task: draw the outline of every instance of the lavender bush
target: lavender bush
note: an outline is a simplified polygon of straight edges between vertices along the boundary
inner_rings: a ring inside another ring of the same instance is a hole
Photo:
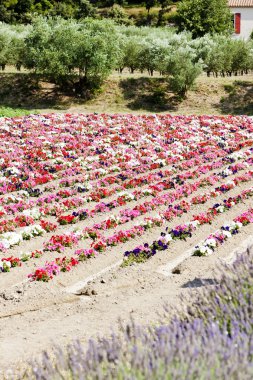
[[[157,327],[148,327],[138,326],[132,321],[123,329],[123,333],[112,334],[110,338],[101,339],[97,341],[91,340],[86,351],[79,342],[75,342],[67,347],[66,353],[57,347],[55,360],[51,360],[46,352],[43,356],[42,361],[31,365],[23,379],[55,379],[95,379],[142,380],[146,379],[159,380],[163,379],[170,380],[215,380],[219,379],[244,380],[253,379],[253,250],[247,252],[239,257],[232,267],[224,267],[223,273],[218,283],[210,288],[200,291],[193,305],[189,307],[186,315],[168,317],[166,322]]]

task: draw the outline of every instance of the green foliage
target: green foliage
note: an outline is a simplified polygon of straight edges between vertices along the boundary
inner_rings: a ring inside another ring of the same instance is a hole
[[[136,36],[132,36],[128,38],[127,38],[125,42],[124,53],[123,61],[124,63],[124,67],[128,67],[130,69],[131,73],[134,73],[134,71],[141,68],[141,62],[140,60],[142,48],[142,42],[140,38]]]
[[[166,21],[164,14],[170,5],[178,1],[179,0],[148,0],[144,1],[108,0],[62,0],[64,1],[55,0],[0,0],[0,21],[8,23],[22,23],[26,24],[32,22],[33,18],[40,15],[49,17],[50,16],[60,16],[67,19],[69,18],[82,19],[86,17],[98,18],[103,16],[108,17],[106,8],[118,6],[123,7],[131,6],[136,8],[146,6],[147,12],[141,17],[137,16],[137,21],[140,25],[141,20],[143,25],[149,25],[154,17],[154,13],[150,19],[150,9],[155,6],[161,8],[160,12],[156,11],[159,25]],[[125,19],[120,23],[129,24],[134,17],[130,17],[124,9],[120,11],[125,13],[124,17],[120,16],[121,20]],[[116,10],[109,10],[109,12],[114,12],[115,16],[108,16],[115,19],[120,18],[116,14]],[[102,8],[103,10],[98,11],[98,8]]]
[[[93,5],[89,0],[66,0],[62,1],[52,0],[15,0],[11,1],[0,1],[0,21],[11,23],[30,23],[34,16],[38,15],[49,16],[60,16],[66,18],[83,18],[88,16],[93,18],[96,14],[96,9]]]
[[[92,89],[98,88],[116,66],[119,53],[118,35],[115,28],[115,24],[109,20],[97,21],[90,19],[85,20],[81,23],[78,23],[73,20],[69,21],[62,19],[55,19],[46,20],[42,18],[38,18],[34,24],[32,30],[26,40],[25,66],[47,76],[59,85],[72,85],[80,94],[86,88]]]
[[[135,254],[131,254],[126,258],[124,259],[121,265],[122,268],[129,266],[131,266],[137,263],[139,264],[142,263],[146,262],[148,260],[146,255],[145,254],[133,255]]]
[[[79,7],[79,8],[76,14],[76,17],[80,19],[88,17],[95,18],[96,16],[96,8],[91,4],[89,0],[80,0]]]
[[[170,75],[169,82],[172,90],[181,97],[185,97],[187,91],[193,87],[195,81],[202,71],[202,64],[199,62],[195,62],[194,54],[191,54],[191,52],[184,49],[178,49],[173,55],[170,59],[168,63],[166,72]]]
[[[15,117],[19,116],[28,115],[32,113],[36,113],[36,111],[31,112],[31,111],[19,108],[1,107],[0,108],[0,117]]]
[[[6,65],[15,65],[18,69],[22,65],[36,73],[38,77],[46,77],[68,91],[87,97],[97,90],[114,69],[118,69],[121,73],[125,67],[133,74],[136,70],[148,71],[151,76],[155,72],[159,72],[167,77],[173,91],[180,96],[185,96],[187,92],[194,84],[197,77],[203,70],[208,74],[235,75],[247,72],[253,68],[253,42],[234,39],[228,36],[207,34],[200,38],[192,39],[191,33],[187,32],[176,34],[173,28],[161,27],[156,28],[146,27],[126,26],[119,21],[115,22],[108,19],[103,20],[88,18],[80,19],[77,23],[75,19],[68,20],[58,17],[45,18],[41,16],[36,18],[32,24],[27,26],[20,25],[16,26],[0,23],[0,69],[4,69]],[[114,7],[119,14],[123,8]]]
[[[132,24],[132,20],[130,20],[128,16],[123,7],[120,7],[122,6],[116,4],[116,5],[113,6],[106,12],[104,14],[105,17],[113,19],[117,24],[130,25]]]
[[[8,64],[15,65],[21,65],[24,54],[25,44],[24,40],[26,36],[29,32],[29,27],[17,26],[13,26],[5,24],[0,23],[0,65],[3,67]]]
[[[124,6],[128,4],[129,3],[125,0],[100,0],[102,1],[98,1],[99,5],[99,6],[104,7],[111,7],[115,5],[117,5]],[[92,1],[95,2],[96,2],[96,0]]]
[[[132,73],[138,69],[142,71],[148,70],[151,76],[156,71],[160,71],[168,77],[172,90],[180,96],[185,96],[186,92],[192,87],[198,75],[202,72],[203,64],[201,58],[194,47],[189,46],[192,42],[190,34],[184,33],[180,35],[174,34],[171,30],[165,29],[155,29],[145,28],[139,29],[139,34],[135,28],[128,29],[124,45],[124,53],[122,67],[128,67]],[[130,30],[135,31],[135,33],[129,35]]]
[[[197,50],[202,52],[202,58],[204,62],[204,67],[205,71],[209,74],[212,72],[217,74],[220,73],[223,75],[227,74],[231,76],[233,73],[242,72],[246,72],[253,68],[253,55],[251,43],[243,40],[238,40],[225,37],[221,35],[217,35],[213,37],[206,35],[206,36],[198,40],[193,44]]]
[[[227,0],[184,0],[178,5],[177,19],[177,23],[180,31],[185,30],[191,31],[194,38],[201,37],[207,33],[216,34],[214,33],[223,34],[227,34],[232,31],[231,13],[228,7]]]

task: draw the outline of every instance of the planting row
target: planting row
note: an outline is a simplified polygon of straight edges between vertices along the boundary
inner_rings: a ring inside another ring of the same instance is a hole
[[[196,216],[185,225],[175,226],[169,231],[165,229],[160,238],[151,244],[146,243],[120,254],[125,257],[124,265],[145,260],[157,252],[168,248],[170,241],[188,237],[200,225],[210,223],[216,217],[252,195],[253,127],[250,119],[246,117],[227,117],[151,115],[147,116],[125,115],[34,115],[22,118],[0,120],[0,135],[2,143],[0,149],[0,243],[0,271],[7,272],[12,268],[21,266],[23,262],[42,258],[45,252],[56,252],[62,254],[30,273],[30,279],[47,281],[60,272],[68,271],[88,258],[94,257],[108,248],[142,236],[147,229],[161,228],[173,219],[189,212],[197,205],[203,205],[213,198],[217,199],[216,204]],[[19,243],[34,239],[34,250],[21,253]],[[208,254],[212,248],[203,241],[199,246],[199,253]],[[242,186],[235,195],[227,199],[218,199],[225,193],[233,189],[235,193],[238,186]],[[74,255],[65,254],[66,246],[74,250]]]

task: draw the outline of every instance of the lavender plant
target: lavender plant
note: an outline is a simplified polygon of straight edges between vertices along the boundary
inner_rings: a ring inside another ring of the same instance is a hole
[[[43,355],[42,362],[33,362],[22,379],[48,379],[74,379],[78,380],[87,379],[150,380],[166,379],[170,380],[213,380],[219,379],[244,380],[253,379],[253,249],[238,257],[232,267],[225,266],[218,282],[210,288],[200,291],[194,302],[183,315],[176,314],[173,316],[169,313],[160,326],[139,326],[133,321],[123,328],[123,333],[112,334],[110,338],[102,338],[96,341],[91,339],[85,351],[80,342],[75,342],[68,346],[66,352],[59,348],[56,349],[54,360],[50,359],[46,351]]]

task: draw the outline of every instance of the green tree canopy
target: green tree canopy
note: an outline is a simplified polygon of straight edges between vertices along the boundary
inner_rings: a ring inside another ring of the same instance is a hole
[[[221,34],[226,34],[230,33],[232,29],[231,14],[226,0],[184,0],[178,5],[177,19],[177,23],[180,31],[185,30],[191,31],[194,38],[203,36],[207,33],[214,34],[216,33]]]
[[[80,93],[86,90],[98,88],[104,80],[117,66],[120,52],[118,43],[119,37],[114,23],[108,20],[102,20],[98,21],[90,19],[85,20],[79,23],[73,20],[65,20],[61,18],[47,20],[40,17],[34,22],[32,30],[28,35],[25,41],[26,45],[25,62],[24,63],[26,67],[47,76],[53,81],[61,85],[69,85],[74,88]]]

